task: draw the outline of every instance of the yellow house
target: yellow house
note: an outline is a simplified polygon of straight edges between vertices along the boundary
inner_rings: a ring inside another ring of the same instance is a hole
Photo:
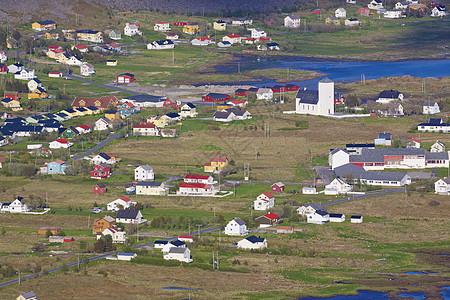
[[[227,23],[224,21],[220,20],[213,23],[213,28],[218,31],[222,31],[226,30]]]
[[[32,23],[32,29],[38,31],[52,30],[56,29],[56,22],[55,22],[51,20],[48,20],[44,21],[40,21]]]
[[[229,104],[218,104],[217,106],[217,110],[223,110],[228,109],[233,107],[233,105]]]
[[[14,48],[18,48],[18,43],[14,38],[10,37],[8,37],[6,43],[7,41],[7,48],[10,49]]]
[[[112,121],[113,121],[120,118],[120,114],[119,111],[113,110],[108,110],[106,111],[105,112],[105,117]]]
[[[158,116],[150,116],[147,118],[147,122],[150,123],[154,123],[156,127],[160,128],[164,128],[164,127],[169,125],[169,118],[165,115],[161,115],[163,116],[156,115]]]
[[[46,32],[45,35],[46,39],[58,39],[59,37],[59,33],[57,32]]]
[[[93,114],[90,112],[92,111],[85,108],[74,108],[74,110],[78,116],[83,116]]]
[[[426,9],[426,5],[424,4],[419,3],[417,4],[409,4],[409,8],[415,10]]]
[[[14,100],[9,98],[6,98],[2,100],[1,101],[4,107],[12,109],[14,111],[22,110],[22,108],[20,102],[18,100]]]
[[[76,33],[79,40],[89,41],[97,43],[102,43],[103,41],[102,31],[98,31],[86,29],[87,30],[78,30]]]
[[[117,66],[117,60],[107,60],[106,63],[107,66]]]
[[[64,52],[65,53],[62,53],[58,56],[57,56],[56,60],[61,63],[63,63],[69,60],[71,57],[68,53]]]
[[[186,33],[192,35],[197,34],[199,31],[199,25],[195,23],[191,23],[191,24],[184,25],[183,29],[183,33]]]
[[[28,94],[28,99],[41,99],[46,98],[48,97],[48,93],[42,88],[41,87],[37,87],[33,92],[29,93]]]
[[[102,111],[101,110],[95,107],[85,107],[86,111],[87,109],[87,114],[89,115],[93,115],[98,114]]]
[[[332,16],[330,17],[328,17],[325,21],[326,24],[331,25],[340,25],[340,21],[339,18]]]
[[[73,117],[79,116],[79,112],[77,112],[73,109],[69,109],[61,111],[61,113],[67,114],[70,118],[75,118]]]
[[[224,167],[228,166],[228,159],[225,157],[213,157],[210,163],[205,163],[204,168],[204,172],[209,172],[218,173],[223,170]]]

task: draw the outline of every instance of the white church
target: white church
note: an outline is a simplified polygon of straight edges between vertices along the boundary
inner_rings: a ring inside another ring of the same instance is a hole
[[[334,82],[327,78],[325,78],[318,82],[318,90],[307,90],[306,88],[303,90],[299,90],[296,96],[296,109],[295,113],[300,114],[306,114],[326,116],[333,115],[335,111],[334,110]]]

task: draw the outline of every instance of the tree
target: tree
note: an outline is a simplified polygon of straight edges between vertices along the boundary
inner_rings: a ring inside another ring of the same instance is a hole
[[[53,236],[52,232],[48,229],[45,234],[45,236],[47,239],[51,236]]]
[[[361,100],[360,99],[357,95],[353,94],[349,94],[346,99],[346,102],[347,106],[354,107],[359,106],[361,104]]]

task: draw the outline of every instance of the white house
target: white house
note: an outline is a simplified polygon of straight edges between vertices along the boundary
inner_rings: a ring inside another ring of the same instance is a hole
[[[55,149],[66,148],[66,149],[74,145],[73,144],[67,140],[62,138],[58,138],[58,139],[49,143],[49,148],[51,149]]]
[[[169,31],[171,30],[170,25],[168,22],[158,22],[156,23],[155,23],[154,27],[154,31],[164,32]]]
[[[210,184],[190,183],[184,183],[186,182],[179,184],[179,188],[177,192],[178,195],[201,196],[209,196],[217,194],[217,192],[214,187]]]
[[[42,87],[42,84],[40,80],[36,78],[32,79],[27,83],[27,84],[29,91],[32,92],[38,88],[38,87]]]
[[[5,63],[7,60],[7,56],[5,52],[4,54],[4,52],[0,50],[0,63]]]
[[[446,7],[442,5],[439,5],[435,7],[431,10],[431,16],[434,17],[444,17],[448,15],[448,13],[446,11]]]
[[[248,29],[251,33],[251,38],[258,39],[261,37],[266,37],[267,35],[267,34],[263,29],[259,28],[251,28],[253,29]]]
[[[122,209],[117,212],[116,217],[116,223],[131,224],[139,224],[148,221],[144,219],[141,212],[132,208],[124,210]]]
[[[232,220],[226,225],[225,230],[225,234],[228,235],[238,235],[240,236],[248,234],[248,231],[245,222],[240,218],[235,218]]]
[[[340,178],[335,178],[331,183],[325,186],[325,192],[324,190],[325,195],[329,195],[346,194],[352,190],[352,187],[342,179]]]
[[[303,114],[320,115],[325,116],[334,114],[334,82],[327,78],[325,78],[318,82],[318,91],[304,89],[298,91],[295,99],[296,103],[296,114]]]
[[[423,114],[436,114],[440,112],[440,110],[439,106],[436,102],[432,101],[425,101],[423,104]]]
[[[363,223],[363,217],[361,216],[356,215],[352,215],[351,218],[351,223]]]
[[[161,250],[163,253],[167,253],[172,248],[185,248],[187,247],[185,242],[178,240],[173,240],[175,241],[171,241],[163,245],[162,244]]]
[[[83,62],[82,61],[81,59],[75,56],[71,56],[68,60],[64,61],[65,64],[73,66],[81,66]]]
[[[307,221],[307,223],[317,224],[321,225],[330,222],[329,217],[329,213],[325,210],[318,210],[313,213],[309,214],[306,215]]]
[[[14,79],[25,80],[30,80],[36,77],[34,69],[30,69],[26,68],[27,69],[23,69],[15,73],[14,77],[16,78]]]
[[[135,253],[126,253],[120,252],[118,253],[117,254],[117,259],[120,260],[126,261],[130,261],[136,257],[137,257],[137,254]]]
[[[101,118],[95,122],[94,130],[98,130],[101,131],[109,129],[107,128],[112,128],[113,125],[111,120],[110,120],[107,118],[103,117]]]
[[[227,41],[231,43],[232,44],[240,44],[242,39],[243,38],[239,35],[237,34],[230,34],[232,35],[228,35],[222,38],[222,41]]]
[[[192,258],[191,257],[190,250],[186,247],[171,247],[168,252],[163,255],[164,259],[167,260],[177,260],[183,262],[189,263],[193,262]]]
[[[19,196],[18,198],[11,203],[3,203],[1,207],[1,212],[18,213],[22,213],[30,211],[30,208],[24,203],[22,203],[23,198]]]
[[[385,90],[380,93],[377,100],[375,101],[378,103],[385,104],[398,100],[403,101],[404,97],[404,95],[400,92],[396,90],[391,90]]]
[[[402,10],[396,9],[392,9],[387,11],[383,13],[384,18],[391,19],[399,19],[403,17],[403,13]]]
[[[214,43],[210,38],[206,37],[202,37],[200,38],[196,38],[190,41],[192,45],[202,46],[206,46]]]
[[[400,9],[398,10],[406,11],[408,8],[409,7],[409,3],[406,1],[400,1],[395,4],[395,9]]]
[[[343,149],[339,147],[334,149],[330,151],[328,159],[329,165],[333,171],[337,167],[350,163],[350,153],[346,150]]]
[[[344,25],[347,26],[351,27],[352,26],[360,26],[360,21],[358,19],[354,18],[349,18],[344,21]]]
[[[450,178],[445,177],[435,182],[435,193],[441,195],[450,195]]]
[[[273,93],[272,89],[268,88],[259,88],[256,94],[257,99],[262,100],[269,100],[273,99]]]
[[[349,4],[356,4],[356,0],[346,0],[346,3]]]
[[[127,209],[132,207],[138,203],[132,201],[129,197],[125,196],[122,196],[122,197],[111,202],[107,204],[107,210],[113,212],[118,211],[121,209]]]
[[[263,238],[257,237],[253,235],[249,237],[248,237],[237,242],[237,248],[242,249],[247,249],[252,250],[250,249],[259,250],[266,248],[267,248],[267,242],[265,238]]]
[[[174,43],[172,40],[166,39],[168,40],[155,41],[147,45],[147,49],[152,50],[159,50],[170,49],[174,49],[175,44]]]
[[[432,118],[426,123],[421,123],[417,126],[418,131],[425,132],[430,132],[449,133],[450,131],[450,123],[444,123],[442,119],[438,118]]]
[[[297,211],[300,215],[304,215],[311,214],[317,211],[318,210],[324,210],[323,207],[317,204],[313,203],[309,204],[302,206],[297,209]]]
[[[185,103],[180,109],[180,113],[181,117],[185,118],[188,117],[196,117],[198,113],[197,113],[195,105],[189,102],[187,103]]]
[[[290,28],[299,28],[300,26],[300,21],[301,21],[300,17],[299,17],[295,15],[289,15],[284,18],[284,26]]]
[[[179,235],[178,238],[178,240],[186,243],[193,243],[194,241],[193,236],[191,235]]]
[[[126,243],[128,242],[128,238],[126,236],[126,232],[116,227],[112,227],[105,229],[102,233],[102,234],[97,236],[98,240],[101,236],[101,235],[105,236],[110,235],[112,238],[112,242],[115,243]]]
[[[317,194],[317,192],[316,188],[312,187],[303,187],[302,190],[302,194]]]
[[[431,146],[430,151],[431,152],[435,152],[433,153],[440,152],[445,152],[445,144],[438,140]]]
[[[185,176],[183,179],[185,183],[192,183],[209,184],[213,184],[217,183],[212,176],[208,175],[195,175],[187,174],[189,175],[185,175]]]
[[[274,207],[275,203],[275,198],[273,194],[269,192],[265,192],[261,194],[260,194],[254,202],[254,210],[259,210],[263,211],[271,208]]]
[[[133,24],[128,24],[127,22],[127,24],[124,28],[124,35],[129,36],[131,37],[137,35],[135,34],[142,35],[142,33],[137,26]]]
[[[413,138],[407,142],[406,147],[406,148],[419,149],[420,149],[421,145],[421,141],[415,138]]]
[[[346,18],[346,10],[343,8],[340,8],[336,9],[335,13],[335,17],[338,18]]]
[[[101,164],[115,164],[116,162],[116,161],[112,159],[109,155],[103,152],[93,156],[90,160],[90,164],[98,165]]]
[[[382,0],[372,0],[368,5],[368,7],[369,9],[378,10],[383,8],[383,4]]]
[[[84,62],[80,66],[80,74],[84,76],[90,76],[95,74],[94,66],[92,64]]]
[[[147,164],[137,167],[134,171],[134,175],[135,181],[154,181],[155,177],[154,171],[152,167]]]
[[[162,182],[141,181],[137,181],[136,184],[136,194],[139,195],[159,195],[163,196],[168,194],[169,192],[169,188]]]
[[[345,215],[343,214],[329,214],[329,221],[332,222],[344,222],[345,220]]]
[[[24,65],[20,63],[17,63],[10,65],[6,68],[8,69],[8,73],[14,73],[14,74],[24,69]]]

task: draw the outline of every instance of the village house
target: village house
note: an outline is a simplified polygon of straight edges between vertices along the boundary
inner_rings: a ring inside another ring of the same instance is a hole
[[[170,49],[174,49],[175,44],[174,43],[172,40],[162,40],[158,41],[155,41],[152,43],[147,44],[147,49],[152,50],[159,50]]]
[[[93,232],[93,234],[97,234],[100,233],[100,234],[106,229],[111,228],[114,224],[115,226],[115,220],[113,217],[109,216],[105,216],[105,217],[97,219],[94,220],[94,223],[92,228]]]
[[[37,296],[33,291],[31,291],[20,295],[15,299],[17,300],[40,300]]]
[[[271,192],[275,192],[279,193],[284,192],[285,188],[285,185],[283,183],[279,182],[278,183],[274,183],[271,187]]]
[[[125,196],[122,196],[122,197],[113,201],[108,203],[107,206],[107,210],[110,211],[115,212],[121,209],[127,209],[135,206],[137,203],[132,201],[129,197]]]
[[[402,10],[396,9],[392,9],[387,11],[383,13],[384,18],[391,19],[399,19],[403,17],[403,13]]]
[[[24,80],[30,80],[36,78],[35,74],[35,70],[33,69],[25,68],[15,73],[14,77],[15,79]]]
[[[1,212],[4,213],[25,213],[31,210],[30,209],[23,201],[23,198],[19,196],[13,202],[9,203],[3,203],[1,207]]]
[[[105,229],[102,233],[97,235],[97,239],[99,239],[103,236],[111,236],[112,240],[112,243],[119,243],[128,244],[128,237],[126,236],[126,232],[116,226],[112,226],[112,227]]]
[[[40,175],[48,175],[61,174],[65,174],[65,169],[66,171],[67,166],[66,162],[61,160],[57,160],[47,163],[45,163],[40,169]]]
[[[18,72],[19,72],[25,68],[23,64],[19,63],[15,63],[15,64],[10,65],[6,68],[8,68],[8,73],[14,73],[14,74]]]
[[[440,6],[435,6],[435,7],[431,9],[431,17],[444,17],[448,15],[448,11],[447,13],[446,8],[444,5],[438,5]]]
[[[253,21],[252,19],[247,17],[242,17],[244,18],[237,18],[232,20],[232,25],[235,26],[239,26],[252,25]]]
[[[74,238],[70,236],[50,236],[48,239],[50,243],[64,243],[73,242],[74,240]]]
[[[60,234],[61,230],[61,228],[59,227],[40,227],[37,233],[41,235],[46,235],[49,230],[52,235],[56,235]]]
[[[141,123],[133,125],[133,135],[136,136],[160,136],[160,131],[154,123],[148,122],[141,122]]]
[[[27,84],[29,91],[33,91],[39,87],[42,87],[42,83],[39,79],[35,78],[34,78],[30,80]]]
[[[90,177],[94,179],[105,179],[111,176],[111,169],[109,165],[107,164],[99,164],[94,167],[93,171],[91,171]]]
[[[135,258],[137,257],[137,255],[136,253],[132,253],[118,252],[117,255],[117,260],[126,261],[130,261]]]
[[[147,164],[137,167],[134,171],[134,175],[135,181],[154,181],[155,177],[154,171],[152,167]]]
[[[333,223],[334,222],[338,222],[340,223],[345,221],[345,215],[343,214],[329,214],[329,221]]]
[[[84,76],[90,76],[95,74],[94,66],[92,64],[84,62],[83,61],[80,65],[80,74]]]
[[[269,192],[265,192],[261,194],[260,194],[254,202],[254,210],[266,210],[271,208],[274,207],[275,203],[275,198],[273,194]]]
[[[214,187],[214,186],[210,184],[192,183],[186,183],[184,182],[179,185],[179,188],[177,192],[178,195],[195,196],[211,196],[217,194],[217,192]]]
[[[88,41],[90,42],[99,43],[103,43],[103,39],[102,32],[88,29],[84,30],[80,30],[76,31],[76,33],[78,40]]]
[[[444,178],[437,180],[434,185],[435,185],[435,193],[441,195],[450,195],[450,178],[444,177]]]
[[[263,29],[259,28],[251,28],[253,29],[248,29],[251,33],[251,38],[256,39],[258,39],[262,37],[267,37],[267,34]]]
[[[3,75],[8,73],[8,69],[6,64],[0,63],[0,74],[2,74]]]
[[[190,250],[186,247],[171,247],[168,252],[166,252],[163,256],[165,260],[177,260],[183,262],[190,263],[194,261],[191,257]]]
[[[52,20],[47,20],[45,21],[39,21],[32,23],[32,29],[36,31],[41,31],[52,30],[56,29],[56,22],[55,22]]]
[[[133,114],[139,113],[141,109],[142,108],[138,107],[137,106],[130,102],[124,102],[119,109],[119,113],[121,118],[125,118]]]
[[[72,108],[87,107],[87,108],[91,107],[95,107],[102,111],[107,109],[108,107],[112,106],[116,107],[119,103],[119,100],[114,96],[110,96],[108,97],[91,98],[83,97],[75,97],[74,101],[72,103]]]
[[[155,248],[160,248],[161,250],[161,252],[166,253],[172,248],[187,248],[187,247],[186,243],[177,239],[169,242],[163,243],[158,243],[159,245],[158,247],[155,241]]]
[[[217,183],[212,176],[208,175],[195,175],[187,174],[189,175],[185,175],[185,176],[183,179],[185,183],[191,183],[208,184],[212,184],[210,185]]]
[[[95,185],[93,189],[93,193],[96,194],[102,194],[107,192],[107,188],[105,184],[103,183],[99,183]]]
[[[226,41],[221,41],[217,43],[217,46],[220,48],[225,48],[230,47],[233,45],[230,42]]]
[[[139,224],[143,223],[147,221],[146,219],[143,219],[142,213],[138,210],[136,210],[132,208],[128,209],[122,209],[117,212],[116,217],[116,223],[131,224]]]
[[[226,157],[213,157],[209,163],[205,163],[204,168],[204,172],[207,172],[218,173],[223,170],[226,166],[228,166],[229,161],[228,160]]]
[[[341,7],[341,8],[336,9],[335,12],[335,17],[338,18],[346,18],[346,11],[345,9]]]
[[[404,109],[402,104],[398,103],[388,103],[386,106],[377,110],[377,114],[380,116],[385,117],[396,117],[403,116],[404,114]]]
[[[293,234],[294,232],[294,228],[289,226],[277,226],[276,231],[277,234]]]
[[[318,82],[318,91],[304,89],[298,91],[295,99],[296,103],[296,114],[306,114],[326,116],[329,115],[333,115],[335,111],[334,106],[334,82],[327,78],[325,78]]]
[[[112,40],[118,40],[122,39],[121,32],[120,30],[116,29],[107,29],[109,30],[105,30],[104,34],[110,36],[108,37]]]
[[[0,50],[0,63],[5,63],[7,60],[8,59],[6,53]],[[2,64],[2,66],[6,66],[4,65]]]
[[[300,27],[300,23],[301,21],[300,17],[299,17],[295,15],[289,15],[284,18],[284,26],[290,28],[298,28]]]
[[[196,117],[198,113],[197,113],[195,105],[189,102],[187,103],[185,103],[182,107],[181,105],[180,114],[183,118],[192,117]]]
[[[402,11],[406,11],[408,9],[409,5],[410,4],[406,1],[400,1],[396,3],[394,8]]]
[[[345,151],[346,151],[351,155],[360,155],[363,149],[375,149],[375,144],[373,143],[363,143],[365,144],[359,143],[355,143],[351,144],[346,144],[346,148]],[[338,148],[336,149],[340,149],[342,148]]]
[[[420,123],[417,128],[419,132],[430,132],[445,133],[449,133],[450,131],[450,123],[444,123],[442,119],[438,118],[432,118],[426,123]]]
[[[318,224],[324,224],[329,222],[329,213],[321,206],[314,203],[313,203],[301,207],[297,209],[298,213],[306,217],[307,223]]]
[[[434,153],[439,152],[445,152],[445,144],[438,140],[430,147],[430,152]]]
[[[326,24],[328,25],[332,25],[339,26],[340,24],[340,19],[334,16],[332,16],[328,17],[325,21]]]
[[[329,184],[325,186],[324,194],[327,195],[333,195],[346,194],[352,190],[352,186],[347,183],[343,179],[339,178],[335,178]]]
[[[112,121],[107,118],[103,117],[101,118],[95,122],[94,129],[95,130],[101,131],[108,130],[108,129],[113,127],[113,125]]]
[[[267,248],[267,242],[265,238],[263,238],[257,237],[253,235],[237,242],[237,248],[240,249],[257,250],[261,250],[265,248]]]
[[[229,221],[227,225],[225,227],[225,231],[224,231],[226,235],[236,235],[240,236],[247,235],[249,231],[247,229],[245,222],[240,218],[234,218],[233,220]]]
[[[168,194],[169,192],[169,188],[162,182],[143,181],[139,181],[135,183],[136,187],[136,194],[139,195],[157,195],[164,196]]]
[[[256,96],[258,100],[272,100],[273,98],[273,90],[270,88],[259,88],[257,92],[256,91]]]
[[[389,90],[385,90],[380,93],[376,102],[383,104],[385,104],[398,100],[403,101],[404,97],[404,95],[398,91],[396,90],[391,90],[393,89]]]
[[[374,139],[374,144],[376,145],[391,146],[392,142],[392,137],[390,133],[383,132],[385,133],[379,133],[378,137]]]
[[[124,73],[117,76],[116,81],[118,83],[130,83],[134,81],[135,80],[134,75],[135,74],[128,73]]]
[[[64,148],[66,149],[74,145],[70,142],[65,139],[61,138],[56,139],[56,140],[49,143],[49,148],[52,149],[57,149]]]
[[[226,30],[227,24],[225,21],[220,20],[213,22],[213,26],[214,30],[221,31],[222,31]]]
[[[222,39],[222,41],[231,43],[232,44],[240,44],[242,39],[242,37],[240,35],[236,34],[232,34],[230,35],[224,36]]]
[[[110,60],[112,59],[108,60],[107,59],[106,64],[108,66],[117,66],[117,60]]]
[[[164,32],[169,31],[171,30],[170,25],[168,22],[158,22],[156,23],[155,23],[154,27],[154,31]]]
[[[166,39],[171,40],[178,40],[179,38],[179,36],[175,34],[167,34],[166,37]]]
[[[361,216],[356,215],[352,215],[351,218],[351,223],[363,223],[363,217]]]
[[[273,42],[262,45],[257,45],[257,50],[266,51],[270,50],[271,51],[279,51],[280,49],[280,45],[277,43]],[[263,39],[263,37],[259,38],[262,39]]]
[[[423,114],[436,114],[440,112],[440,110],[439,106],[436,102],[432,101],[425,101],[423,104]]]
[[[147,117],[147,123],[153,123],[156,127],[160,128],[164,128],[164,127],[169,125],[170,123],[170,122],[169,118],[165,115],[159,115],[153,116],[155,115],[151,115]]]
[[[22,110],[22,108],[20,102],[17,100],[16,100],[9,98],[5,98],[1,100],[2,103],[5,108],[9,108],[13,110],[14,111]]]
[[[413,138],[407,142],[406,148],[417,149],[419,149],[421,146],[421,141],[415,138]]]
[[[383,8],[383,4],[382,0],[371,0],[369,4],[368,3],[368,8],[374,10],[379,10]]]
[[[255,223],[259,225],[260,228],[271,227],[269,226],[277,225],[279,222],[280,216],[274,213],[270,212],[268,212],[268,213],[255,219]]]
[[[230,95],[226,94],[218,93],[208,93],[207,95],[202,97],[202,101],[205,102],[223,102],[231,100],[231,99]]]
[[[348,18],[350,19],[346,19],[344,23],[345,26],[354,27],[360,26],[360,21],[358,19],[354,18]]]
[[[78,132],[80,134],[87,134],[92,132],[91,128],[87,125],[80,125],[75,128]]]

